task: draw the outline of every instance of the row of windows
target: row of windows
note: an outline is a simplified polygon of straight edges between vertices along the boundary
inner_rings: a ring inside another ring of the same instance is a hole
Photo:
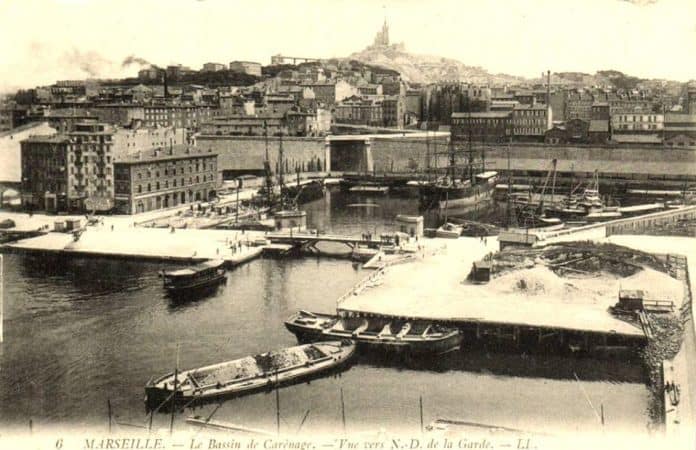
[[[509,119],[470,119],[466,120],[458,119],[454,119],[452,123],[457,125],[472,124],[492,124],[496,125],[501,124],[507,124],[509,121]]]
[[[70,173],[73,174],[80,173],[80,169],[78,167],[77,171],[75,166],[71,166],[70,169]],[[111,167],[106,167],[104,170],[103,174],[110,175],[111,175],[112,172]],[[99,171],[97,167],[93,167],[92,173],[96,175],[101,173],[103,173]],[[84,174],[87,175],[90,173],[89,167],[85,167],[84,170]]]
[[[84,190],[82,189],[89,185],[89,179],[84,179],[84,182],[79,182],[73,185],[73,189],[79,191]],[[112,181],[109,179],[106,180],[98,180],[98,182],[92,184],[94,185],[98,188],[104,188],[106,184],[106,186],[110,187],[112,185]]]
[[[193,173],[195,168],[196,173],[203,171],[212,170],[216,169],[213,163],[209,164],[204,161],[203,163],[196,162],[195,165],[192,164],[188,166],[189,173]],[[152,170],[148,170],[145,172],[137,172],[136,175],[138,180],[142,180],[144,175],[146,179],[147,178],[152,178],[153,174],[155,178],[159,178],[161,174],[160,170],[156,170],[153,172]],[[173,175],[177,175],[177,167],[171,166],[164,168],[162,173],[166,176]],[[178,174],[185,174],[185,167],[179,166]]]
[[[98,156],[93,156],[85,155],[81,158],[76,158],[74,154],[69,154],[69,161],[72,163],[81,161],[86,164],[91,163],[97,163],[106,161],[106,163],[111,163],[111,156],[106,156],[105,158],[101,158]]]
[[[539,135],[544,134],[544,129],[542,128],[515,128],[514,132],[518,135]]]
[[[524,116],[545,116],[546,111],[544,110],[516,110],[518,111],[513,111],[515,115]]]
[[[654,130],[663,129],[660,127],[659,129],[657,124],[651,124],[635,125],[621,124],[623,125],[618,125],[615,127],[616,129],[627,130]]]
[[[153,184],[149,183],[146,186],[146,192],[151,192],[154,185],[154,190],[160,190],[162,187],[167,190],[170,186],[169,180],[165,180],[164,183],[157,182]],[[180,184],[177,184],[177,179],[172,180],[172,187],[185,186],[185,179],[181,177]],[[203,174],[202,182],[213,181],[214,179],[214,175],[207,175]],[[143,185],[138,184],[136,188],[136,193],[143,193]],[[194,178],[189,176],[188,183],[189,185],[194,184]],[[198,175],[195,178],[195,183],[201,183],[201,179]]]
[[[516,120],[515,119],[514,124],[518,126],[521,125],[545,125],[545,121],[543,119],[541,120],[528,119],[524,119],[522,120]]]
[[[631,122],[661,122],[664,120],[657,120],[662,118],[662,116],[648,115],[616,115],[612,117],[614,117],[616,121]]]

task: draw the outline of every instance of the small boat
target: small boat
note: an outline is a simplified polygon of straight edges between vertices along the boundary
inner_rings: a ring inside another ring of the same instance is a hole
[[[591,212],[584,217],[589,222],[598,222],[605,221],[614,220],[618,219],[622,217],[622,213],[619,211],[603,211],[599,212]]]
[[[644,204],[622,207],[618,209],[623,215],[628,216],[632,216],[657,212],[661,211],[665,209],[665,203],[653,203],[651,204]]]
[[[387,194],[390,188],[386,186],[372,185],[358,185],[349,188],[349,192],[355,192],[367,194]]]
[[[199,293],[215,288],[226,280],[223,267],[224,260],[210,260],[191,267],[166,271],[161,272],[164,279],[164,287],[168,294],[173,297],[182,297]]]
[[[453,238],[455,239],[461,236],[464,229],[463,225],[452,224],[454,223],[447,222],[438,228],[435,233],[435,236],[441,238]]]
[[[167,374],[149,382],[145,385],[146,403],[150,409],[161,409],[166,405],[200,402],[216,398],[238,396],[299,382],[321,373],[337,368],[347,363],[355,353],[356,347],[349,339],[296,346],[189,370]]]
[[[353,250],[351,254],[351,259],[355,261],[359,261],[364,262],[368,261],[376,255],[380,250],[376,249],[358,245]]]
[[[306,311],[300,311],[285,321],[286,328],[294,334],[300,342],[309,342],[340,339],[350,339],[356,342],[358,346],[369,349],[408,353],[413,354],[427,354],[438,355],[459,349],[462,341],[462,335],[458,329],[445,327],[422,320],[409,321],[405,320],[385,318],[344,318],[332,315],[313,313]]]

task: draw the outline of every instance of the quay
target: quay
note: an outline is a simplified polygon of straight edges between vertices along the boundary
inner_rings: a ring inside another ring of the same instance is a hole
[[[173,232],[169,229],[116,226],[112,229],[110,225],[88,226],[76,242],[72,233],[51,232],[35,237],[3,245],[10,251],[85,256],[164,261],[196,262],[211,259],[223,259],[228,267],[241,264],[260,256],[263,251],[263,246],[254,245],[254,239],[261,237],[263,233],[240,232],[221,230],[208,230],[178,229]]]
[[[640,344],[646,341],[645,333],[639,326],[617,319],[608,313],[607,308],[615,303],[620,280],[611,280],[601,295],[596,293],[588,298],[578,295],[563,295],[563,289],[532,296],[496,284],[480,285],[469,283],[466,278],[473,263],[496,250],[497,241],[492,237],[485,243],[476,238],[461,238],[457,240],[435,240],[447,245],[445,249],[427,258],[415,259],[409,264],[386,267],[379,283],[373,283],[367,288],[358,289],[338,300],[337,310],[340,315],[367,317],[380,317],[429,320],[458,326],[473,336],[493,335],[520,343],[533,339],[537,341],[573,339],[588,345],[615,345],[626,342]],[[578,282],[584,292],[586,287]]]

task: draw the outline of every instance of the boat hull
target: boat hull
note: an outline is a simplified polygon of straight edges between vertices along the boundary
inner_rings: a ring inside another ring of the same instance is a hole
[[[462,342],[462,336],[458,329],[446,334],[442,338],[422,340],[413,338],[397,338],[393,335],[388,337],[379,337],[375,335],[363,335],[350,332],[333,332],[299,324],[291,320],[285,322],[286,328],[295,335],[299,342],[317,342],[349,338],[357,344],[359,350],[392,352],[425,355],[438,355],[458,350]]]
[[[322,360],[302,367],[276,372],[269,372],[256,378],[222,387],[196,393],[189,391],[185,392],[162,387],[162,382],[168,379],[173,379],[174,374],[170,373],[146,384],[145,389],[145,400],[147,409],[151,411],[166,411],[177,405],[197,405],[212,401],[243,396],[304,382],[310,381],[347,368],[356,354],[356,345],[349,341],[345,340],[341,342],[326,342],[327,345],[340,345],[341,351]],[[192,370],[188,372],[206,369],[202,368]],[[187,372],[182,372],[179,376],[184,376]]]
[[[226,283],[226,277],[223,273],[205,281],[187,286],[167,287],[165,289],[168,295],[172,300],[181,301],[209,294],[216,291],[219,287],[221,285]]]
[[[448,187],[433,185],[422,185],[419,190],[421,207],[425,209],[433,209],[446,210],[469,207],[477,205],[481,203],[492,201],[495,187],[495,179],[490,182],[484,182],[476,184],[472,186],[458,187]]]

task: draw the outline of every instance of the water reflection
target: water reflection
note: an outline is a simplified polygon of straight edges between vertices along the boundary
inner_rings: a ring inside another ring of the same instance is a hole
[[[173,307],[166,297],[158,273],[172,264],[91,258],[41,257],[11,254],[5,256],[5,339],[0,356],[0,422],[4,424],[26,424],[29,419],[50,423],[104,425],[107,398],[122,422],[146,424],[142,401],[144,385],[150,378],[173,370],[178,358],[181,369],[193,368],[295,345],[295,337],[285,329],[283,321],[300,308],[327,314],[335,311],[335,300],[367,273],[360,266],[345,260],[327,258],[259,259],[228,271],[226,286],[201,300]],[[642,431],[647,421],[648,390],[643,382],[641,366],[627,361],[608,361],[562,356],[507,354],[470,348],[438,360],[405,360],[362,354],[350,369],[340,374],[285,388],[280,391],[284,421],[298,425],[307,409],[312,409],[306,430],[340,425],[339,390],[344,389],[349,430],[418,425],[417,400],[421,394],[426,401],[426,422],[438,416],[463,417],[519,428],[562,421],[592,427],[596,418],[587,407],[586,394],[594,404],[606,404],[608,422]],[[325,198],[307,204],[309,226],[339,233],[381,232],[392,228],[396,214],[418,214],[417,201],[402,198],[370,197],[332,192]],[[215,416],[220,419],[275,429],[274,395],[257,394],[224,402]],[[379,207],[344,207],[349,204],[375,202]],[[153,427],[168,426],[165,418],[157,417]],[[217,405],[207,405],[199,411],[210,413]],[[189,411],[176,418],[181,422]]]

